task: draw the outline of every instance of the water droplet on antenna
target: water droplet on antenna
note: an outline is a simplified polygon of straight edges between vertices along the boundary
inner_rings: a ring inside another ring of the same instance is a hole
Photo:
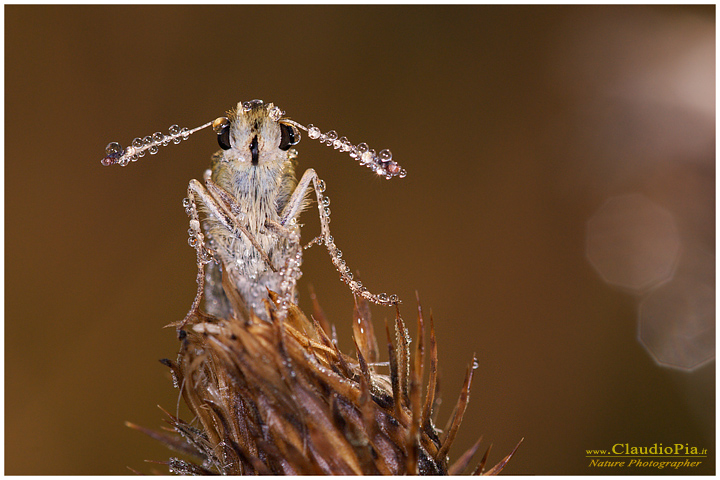
[[[112,142],[107,145],[106,150],[106,154],[109,155],[117,155],[122,153],[123,149],[122,147],[119,143],[115,142]]]
[[[309,138],[314,139],[315,139],[319,138],[321,133],[320,129],[316,127],[309,123],[308,128],[308,134]]]

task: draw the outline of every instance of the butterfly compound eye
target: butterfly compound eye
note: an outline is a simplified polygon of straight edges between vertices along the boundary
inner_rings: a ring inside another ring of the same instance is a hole
[[[280,123],[281,134],[281,138],[279,146],[279,149],[284,151],[288,150],[291,146],[296,145],[300,140],[300,133],[294,126],[286,124]]]
[[[224,150],[228,150],[231,148],[230,139],[230,121],[225,117],[220,117],[213,122],[213,129],[218,136],[218,143],[220,147]]]

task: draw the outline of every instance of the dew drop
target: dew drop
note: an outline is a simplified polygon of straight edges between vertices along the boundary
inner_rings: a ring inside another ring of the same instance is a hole
[[[314,139],[316,139],[320,137],[321,133],[320,129],[311,124],[309,125],[308,126],[308,134],[309,138]]]
[[[143,142],[141,138],[137,137],[133,140],[132,145],[132,146],[136,148],[140,148],[143,146]]]
[[[345,137],[342,137],[338,140],[341,142],[342,146],[341,151],[347,152],[351,151],[352,147],[352,145],[350,141]]]
[[[273,109],[272,107],[268,113],[268,114],[271,120],[276,121],[278,121],[282,116],[284,112],[278,107],[274,105]]]
[[[158,153],[159,149],[157,145],[152,145],[149,150],[149,153],[153,155]]]
[[[177,378],[175,374],[171,371],[171,372],[173,387],[177,389],[180,385],[180,383]]]
[[[117,155],[122,153],[123,149],[121,145],[116,142],[112,142],[107,145],[106,150],[106,154],[112,156]]]
[[[183,139],[178,136],[179,135],[181,130],[179,126],[175,124],[176,125],[172,125],[169,129],[169,133],[172,137],[172,142],[175,144],[179,144],[182,140]]]
[[[391,151],[387,149],[384,149],[380,151],[378,155],[379,159],[383,162],[388,162],[392,159],[392,155]]]

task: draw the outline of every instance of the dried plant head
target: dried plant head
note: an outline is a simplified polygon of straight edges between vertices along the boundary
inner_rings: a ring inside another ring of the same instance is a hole
[[[464,473],[480,444],[482,437],[450,466],[447,457],[468,404],[475,358],[468,367],[461,393],[444,433],[434,426],[433,412],[438,392],[438,356],[434,325],[430,316],[428,384],[422,389],[426,356],[425,325],[422,309],[418,306],[418,338],[411,352],[409,333],[397,307],[394,325],[385,325],[388,362],[379,364],[380,353],[367,301],[357,297],[352,325],[356,356],[344,355],[331,337],[329,325],[313,293],[314,313],[309,319],[295,304],[280,319],[277,296],[271,291],[266,305],[270,321],[263,320],[239,303],[234,304],[232,318],[215,318],[199,313],[179,330],[180,348],[177,361],[162,360],[170,369],[184,401],[194,418],[187,422],[167,412],[168,432],[159,432],[128,424],[167,444],[188,459],[172,458],[166,462],[171,472],[181,474],[268,474],[439,475]],[[498,474],[518,447],[493,467],[485,470],[489,447],[473,474]]]

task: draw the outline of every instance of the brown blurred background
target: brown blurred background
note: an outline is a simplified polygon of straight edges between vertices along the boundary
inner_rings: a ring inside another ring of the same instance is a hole
[[[218,144],[208,131],[125,168],[100,166],[106,144],[163,131],[175,123],[192,128],[217,117],[240,101],[258,98],[280,105],[291,118],[391,151],[408,173],[407,179],[380,180],[345,156],[306,138],[298,146],[301,171],[312,166],[326,182],[333,215],[332,232],[347,261],[371,290],[400,294],[403,316],[413,325],[416,289],[426,311],[432,311],[438,333],[443,399],[439,425],[445,425],[473,352],[479,360],[469,408],[450,457],[455,458],[482,433],[494,464],[524,436],[526,440],[504,472],[515,474],[715,473],[715,362],[711,359],[691,370],[661,367],[638,339],[638,316],[646,294],[608,283],[586,256],[586,224],[610,197],[637,193],[672,217],[683,251],[704,251],[696,265],[714,293],[715,233],[715,7],[613,6],[434,6],[5,6],[5,300],[5,474],[127,474],[126,466],[149,472],[145,459],[166,460],[170,453],[150,439],[122,426],[126,419],[152,428],[163,425],[158,404],[173,412],[178,394],[159,358],[176,356],[174,332],[162,326],[185,316],[195,292],[195,254],[187,244],[187,219],[181,204],[189,179],[200,178]],[[585,449],[607,449],[617,442],[638,445],[690,443],[710,452],[699,468],[681,471],[589,469]],[[350,353],[352,298],[321,248],[306,252],[300,304],[309,307],[308,284],[312,284],[346,351]],[[304,216],[306,241],[320,231],[313,209]],[[714,357],[714,294],[711,327],[701,339]],[[394,312],[374,307],[376,326]]]

